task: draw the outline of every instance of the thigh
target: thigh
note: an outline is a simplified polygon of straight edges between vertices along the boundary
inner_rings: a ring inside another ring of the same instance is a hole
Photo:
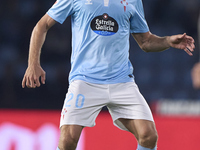
[[[60,124],[60,126],[65,125],[74,125],[87,126],[91,127],[95,125],[95,121],[97,116],[101,110],[103,106],[105,106],[107,101],[106,90],[106,88],[102,85],[93,84],[89,83],[79,80],[75,80],[70,84],[63,107],[61,115]]]
[[[117,119],[122,118],[123,118],[131,120],[148,120],[152,122],[154,121],[153,118],[151,111],[146,101],[140,92],[137,86],[134,82],[129,82],[127,83],[121,83],[114,86],[115,85],[112,86],[111,97],[111,102],[108,106],[109,111],[111,115],[115,125],[118,127],[123,130],[129,130]]]
[[[155,124],[153,121],[138,119],[132,120],[134,119],[129,119],[119,118],[119,121],[133,134],[134,134],[137,140],[141,137],[139,136],[149,135],[157,133],[156,129]]]

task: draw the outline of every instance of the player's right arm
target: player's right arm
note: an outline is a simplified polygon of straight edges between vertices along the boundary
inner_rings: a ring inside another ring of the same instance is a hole
[[[22,86],[23,88],[26,86],[30,88],[40,87],[40,83],[39,79],[41,76],[41,80],[42,84],[45,84],[45,72],[42,68],[40,64],[40,57],[41,49],[43,45],[46,38],[46,35],[48,31],[56,22],[56,21],[52,19],[49,15],[45,14],[39,21],[34,28],[32,32],[30,43],[29,51],[28,66],[22,81]]]

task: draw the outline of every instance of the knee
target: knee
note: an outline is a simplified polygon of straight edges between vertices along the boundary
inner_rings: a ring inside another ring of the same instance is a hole
[[[60,149],[61,150],[75,150],[79,139],[82,128],[83,127],[77,128],[72,129],[74,128],[72,127],[66,127],[68,128],[63,128],[61,129],[61,133],[58,146]]]
[[[75,150],[78,142],[78,138],[75,136],[69,134],[66,136],[61,136],[59,140],[59,146],[60,150]]]
[[[141,133],[139,135],[138,141],[140,145],[141,145],[148,148],[154,148],[156,146],[158,138],[158,135],[156,130],[151,130],[149,131],[144,131]]]

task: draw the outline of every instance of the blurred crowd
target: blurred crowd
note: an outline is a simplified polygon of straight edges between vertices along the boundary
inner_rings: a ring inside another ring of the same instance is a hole
[[[37,22],[55,2],[54,0],[8,0],[1,1],[0,8],[0,92],[0,108],[21,108],[61,109],[68,87],[68,76],[70,68],[71,42],[71,30],[70,17],[62,25],[56,24],[48,33],[47,38],[42,50],[41,59],[41,65],[46,72],[46,84],[36,89],[21,88],[21,82],[27,66],[29,45],[30,38],[32,30]],[[197,41],[197,20],[200,9],[200,0],[143,0],[145,15],[147,21],[151,32],[160,36],[186,33],[194,38],[196,42],[196,50],[193,57],[188,56],[184,51],[173,49],[172,48],[166,51],[157,53],[146,53],[141,50],[136,43],[133,38],[130,38],[131,43],[130,54],[130,59],[134,67],[134,75],[141,92],[149,103],[158,100],[166,99],[187,100],[200,100],[200,90],[197,90],[192,87],[191,70],[194,64],[199,61],[199,53],[200,49]]]

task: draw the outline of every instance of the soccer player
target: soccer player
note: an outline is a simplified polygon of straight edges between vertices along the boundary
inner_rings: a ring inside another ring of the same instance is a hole
[[[68,16],[71,16],[72,28],[72,43],[71,70],[69,76],[69,87],[63,107],[60,122],[60,127],[61,133],[57,150],[74,150],[76,146],[83,128],[87,126],[91,127],[95,125],[95,120],[102,107],[107,106],[115,125],[121,129],[131,132],[136,138],[138,142],[138,146],[137,150],[156,150],[157,138],[157,132],[150,108],[141,94],[134,80],[132,63],[129,60],[129,39],[130,33],[137,42],[141,49],[147,52],[159,52],[167,49],[171,47],[183,50],[191,56],[194,48],[194,42],[193,38],[185,34],[162,37],[156,36],[150,32],[144,16],[143,6],[141,0],[58,0],[39,21],[33,30],[30,43],[28,66],[22,82],[22,87],[36,88],[40,86],[40,76],[42,84],[45,84],[45,71],[41,68],[40,61],[40,55],[42,46],[45,40],[47,32],[56,22],[63,23]]]

